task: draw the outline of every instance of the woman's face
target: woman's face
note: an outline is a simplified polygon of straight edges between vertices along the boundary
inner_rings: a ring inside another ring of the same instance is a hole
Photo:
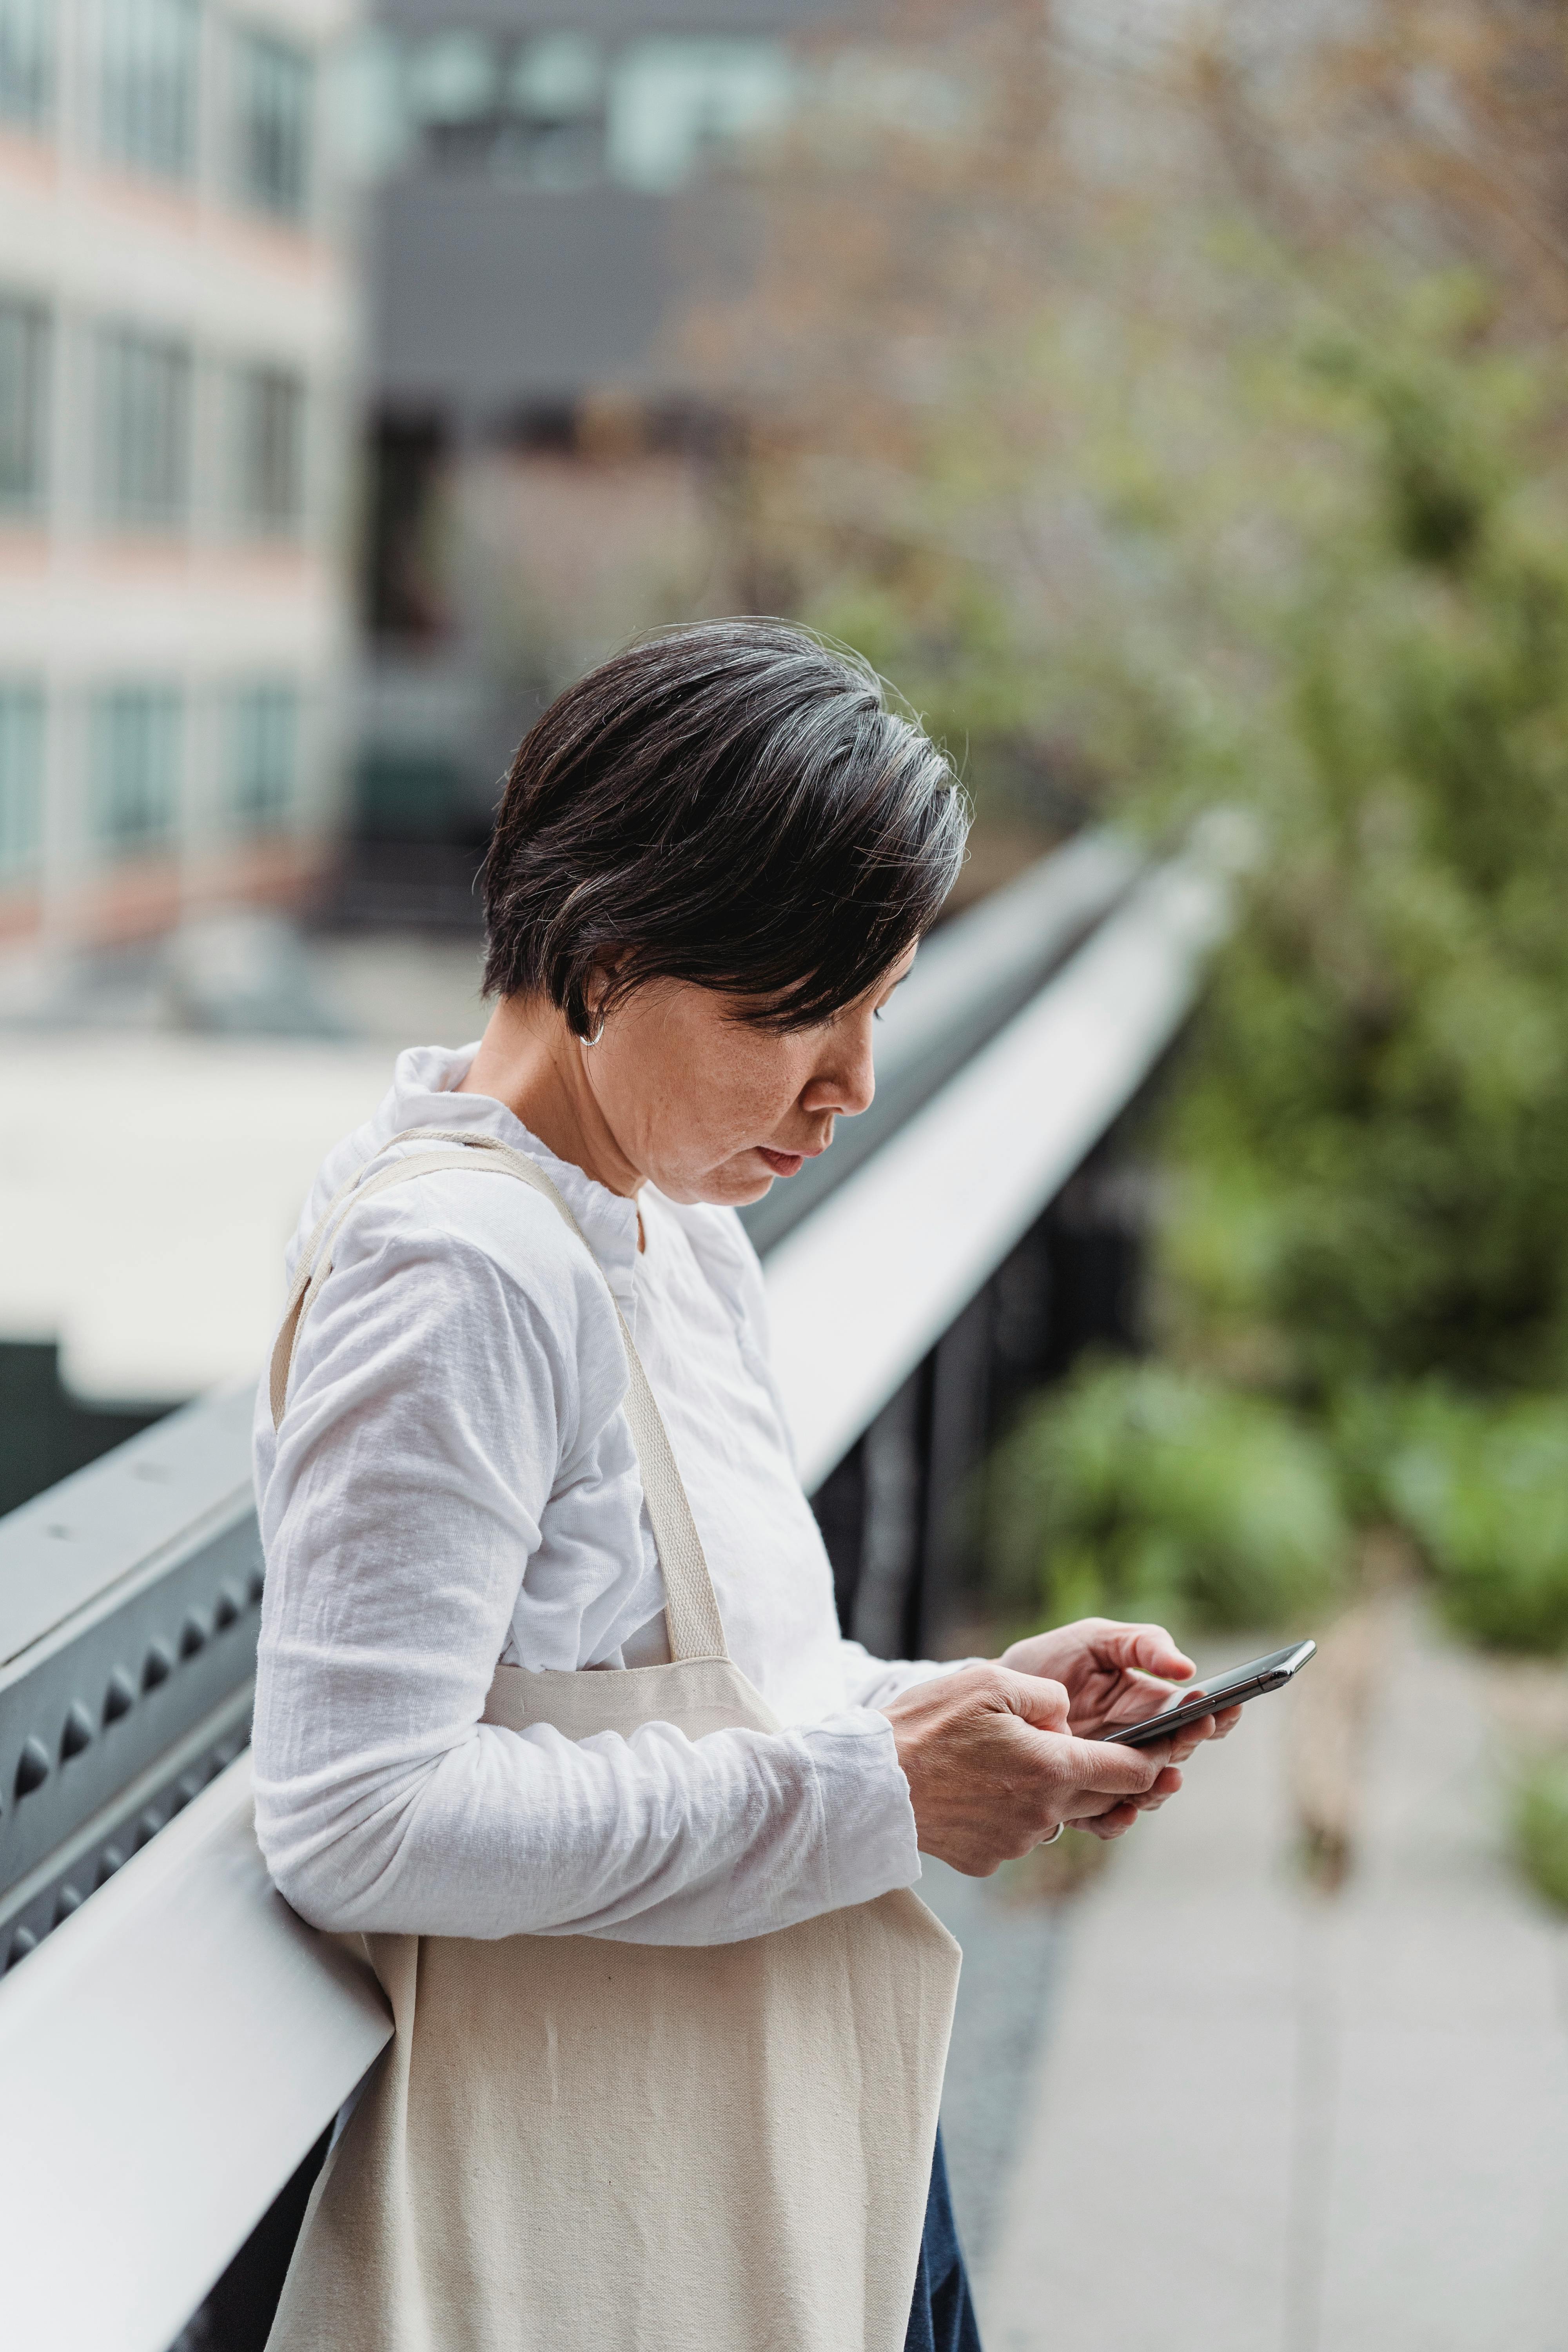
[[[912,946],[868,993],[832,1020],[808,1029],[781,1034],[755,1028],[736,1017],[737,1001],[684,982],[647,982],[609,1016],[598,1043],[583,1051],[587,1084],[618,1147],[631,1165],[672,1201],[735,1206],[759,1200],[777,1177],[788,1177],[831,1143],[836,1118],[863,1111],[874,1097],[872,1024],[915,959]]]

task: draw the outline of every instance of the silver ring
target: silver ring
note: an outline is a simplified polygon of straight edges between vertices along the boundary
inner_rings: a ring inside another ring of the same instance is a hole
[[[1058,1822],[1049,1836],[1038,1842],[1041,1848],[1054,1845],[1061,1837],[1067,1825],[1065,1821]]]
[[[601,1012],[596,1027],[591,1034],[584,1034],[580,1041],[587,1047],[595,1046],[601,1040],[605,1032],[605,1015]]]

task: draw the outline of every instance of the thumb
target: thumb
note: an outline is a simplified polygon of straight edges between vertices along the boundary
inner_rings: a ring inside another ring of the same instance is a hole
[[[1184,1681],[1196,1671],[1193,1661],[1178,1647],[1166,1629],[1155,1623],[1121,1627],[1121,1663],[1127,1669],[1138,1669],[1168,1681]]]
[[[1064,1732],[1068,1729],[1070,1703],[1068,1695],[1063,1685],[1045,1677],[1017,1673],[1003,1667],[1007,1703],[1015,1713],[1038,1729]]]

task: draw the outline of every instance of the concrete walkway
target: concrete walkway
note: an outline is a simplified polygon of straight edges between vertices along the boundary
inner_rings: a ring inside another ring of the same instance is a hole
[[[1504,1791],[1478,1668],[1405,1616],[1386,1670],[1367,1763],[1367,1801],[1358,1867],[1338,1897],[1311,1894],[1292,1872],[1282,1741],[1291,1695],[1257,1704],[1225,1748],[1195,1759],[1182,1800],[1137,1830],[1078,1911],[1062,1951],[1049,2030],[1037,2059],[1005,2200],[977,2279],[986,2352],[1039,2352],[1088,2344],[1101,2352],[1568,2352],[1568,1929],[1521,1890],[1502,1855]]]

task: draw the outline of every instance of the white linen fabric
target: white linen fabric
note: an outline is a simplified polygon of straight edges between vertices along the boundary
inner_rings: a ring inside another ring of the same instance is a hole
[[[545,1724],[520,1732],[480,1720],[498,1660],[535,1670],[613,1667],[663,1660],[662,1585],[622,1402],[628,1375],[612,1305],[581,1247],[546,1200],[522,1187],[447,1170],[392,1189],[352,1213],[334,1247],[334,1269],[301,1329],[283,1425],[275,1436],[263,1381],[254,1432],[258,1508],[267,1564],[255,1719],[256,1828],[276,1885],[321,1928],[479,1937],[588,1933],[643,1943],[708,1945],[757,1936],[918,1881],[920,1867],[910,1797],[880,1700],[944,1668],[877,1662],[837,1634],[829,1564],[794,1468],[783,1410],[767,1366],[764,1294],[757,1258],[732,1212],[673,1205],[647,1187],[634,1204],[553,1157],[494,1098],[455,1092],[477,1049],[407,1051],[376,1117],[327,1157],[299,1224],[289,1265],[335,1190],[402,1129],[427,1125],[491,1133],[539,1161],[569,1203],[632,1329],[689,1492],[734,1659],[786,1727],[776,1735],[733,1727],[693,1739],[664,1723],[572,1743]]]

